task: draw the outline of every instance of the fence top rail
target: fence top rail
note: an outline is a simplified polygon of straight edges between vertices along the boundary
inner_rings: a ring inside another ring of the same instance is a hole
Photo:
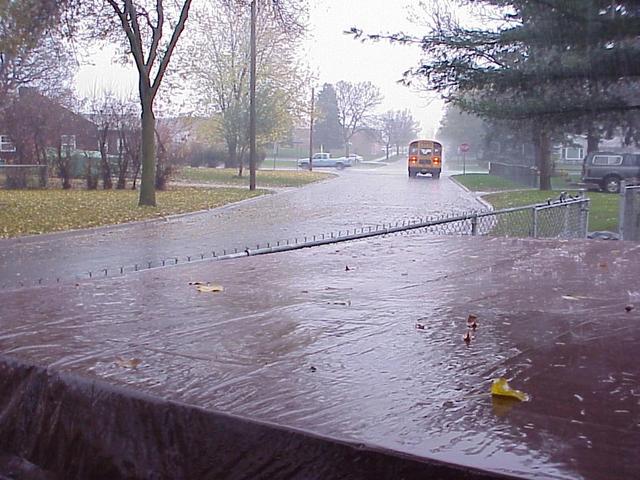
[[[497,210],[481,212],[474,215],[478,217],[481,217],[504,214],[521,211],[525,211],[535,209],[540,210],[542,209],[553,208],[564,205],[569,205],[587,202],[590,200],[587,197],[581,198],[574,198],[566,200],[553,200],[549,202],[528,205],[520,207],[515,207]]]
[[[47,167],[47,165],[41,164],[0,164],[0,168],[30,168],[39,167],[37,168]]]
[[[625,186],[625,190],[640,190],[640,185],[631,185],[629,186]]]

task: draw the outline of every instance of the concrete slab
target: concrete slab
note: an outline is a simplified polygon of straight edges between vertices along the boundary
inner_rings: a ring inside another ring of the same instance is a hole
[[[65,478],[81,478],[102,468],[110,477],[161,478],[364,478],[418,478],[430,468],[441,468],[438,478],[479,478],[502,475],[529,478],[627,479],[640,477],[640,370],[640,246],[623,242],[571,242],[408,235],[383,238],[226,262],[203,262],[99,281],[0,292],[0,449]],[[528,403],[505,402],[488,395],[492,379],[502,376],[532,397]],[[479,317],[469,345],[463,341],[469,313]],[[195,281],[223,286],[224,292],[199,293]]]

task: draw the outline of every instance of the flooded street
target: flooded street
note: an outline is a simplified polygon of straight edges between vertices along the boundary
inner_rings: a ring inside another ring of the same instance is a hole
[[[259,244],[272,243],[353,228],[482,208],[476,200],[446,177],[436,181],[426,177],[409,179],[403,160],[384,167],[375,169],[346,169],[335,179],[199,214],[152,222],[9,240],[0,240],[0,287],[28,286],[39,282],[50,283],[59,278],[63,280],[87,278],[90,271],[98,277],[106,267],[110,275],[118,273],[120,266],[132,271],[135,265],[145,269],[148,265],[159,266],[163,259],[172,264],[176,256],[182,263],[189,256],[194,259],[237,249],[254,248]]]
[[[174,417],[172,404],[151,409],[113,398],[99,409],[101,382],[169,401],[417,456],[525,478],[545,478],[611,480],[637,478],[640,467],[636,449],[640,443],[640,409],[638,401],[638,309],[624,310],[640,293],[626,288],[639,285],[636,265],[640,258],[639,247],[621,242],[613,253],[606,242],[574,242],[411,235],[380,238],[226,262],[207,262],[70,285],[0,293],[2,303],[0,349],[4,357],[47,368],[49,375],[69,374],[75,390],[95,400],[77,407],[80,417],[91,412],[101,420],[75,424],[64,438],[91,436],[100,450],[121,459],[122,472],[133,475],[140,467],[171,476],[153,449],[162,447],[148,423],[157,413],[159,425]],[[182,424],[171,448],[180,453],[191,444],[205,445],[221,434]],[[513,402],[489,396],[490,380],[502,376],[532,397],[529,402]],[[278,463],[278,454],[259,441],[250,448],[264,457],[262,473]],[[225,443],[245,446],[225,459],[240,464],[248,441],[227,433]],[[99,438],[93,432],[123,428],[129,440],[124,446],[114,437]],[[467,345],[463,339],[469,313],[478,316],[478,326]],[[222,286],[222,292],[198,293],[194,280]],[[30,435],[47,443],[50,435],[34,422]],[[20,430],[4,427],[15,434],[15,443],[22,441]],[[3,416],[5,423],[21,416],[16,414]],[[147,422],[135,422],[136,415],[143,415]],[[212,473],[222,466],[208,465]]]

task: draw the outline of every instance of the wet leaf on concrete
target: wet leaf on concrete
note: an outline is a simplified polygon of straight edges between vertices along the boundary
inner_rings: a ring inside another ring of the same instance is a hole
[[[521,401],[529,401],[529,395],[523,392],[518,390],[512,389],[505,378],[502,377],[492,380],[491,393],[493,396],[506,397],[515,399]]]
[[[201,293],[216,293],[223,292],[224,290],[223,286],[217,285],[200,285],[198,286],[197,287],[197,291]]]
[[[575,301],[581,300],[580,299],[580,297],[575,296],[571,295],[562,295],[562,298],[566,300]]]
[[[126,359],[122,357],[116,357],[116,358],[115,362],[117,366],[124,368],[135,369],[142,363],[142,359],[136,358]]]
[[[345,300],[347,301],[334,301],[333,304],[336,305],[349,306],[351,305],[351,301],[349,300]]]
[[[628,312],[632,311],[634,308],[634,306],[630,305],[628,305],[625,307],[625,311]]]

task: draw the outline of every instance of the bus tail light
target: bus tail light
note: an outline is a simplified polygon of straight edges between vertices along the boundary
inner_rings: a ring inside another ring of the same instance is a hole
[[[441,161],[440,157],[433,157],[433,164],[437,165],[441,163]]]
[[[413,163],[417,163],[417,157],[415,156],[411,156],[409,159],[410,162]]]

